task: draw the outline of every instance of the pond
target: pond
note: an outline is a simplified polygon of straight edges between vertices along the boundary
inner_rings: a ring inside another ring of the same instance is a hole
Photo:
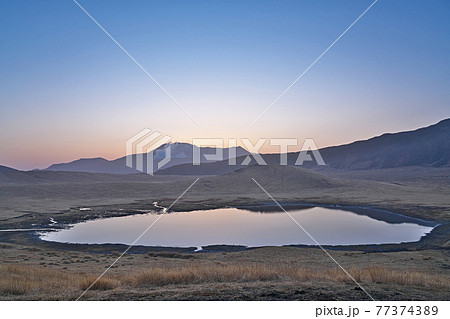
[[[254,208],[247,209],[225,208],[221,209],[181,212],[173,212],[162,215],[153,213],[101,219],[78,223],[66,229],[39,234],[43,240],[68,243],[103,244],[104,243],[131,244],[160,216],[159,220],[137,241],[135,245],[173,247],[199,247],[213,245],[240,245],[249,247],[295,245],[317,245],[285,212]],[[435,225],[429,222],[379,210],[358,209],[348,210],[317,207],[291,209],[287,211],[320,245],[346,245],[414,242],[431,231]]]

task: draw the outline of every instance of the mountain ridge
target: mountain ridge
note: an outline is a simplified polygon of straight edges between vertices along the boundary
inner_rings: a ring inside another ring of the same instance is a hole
[[[101,157],[89,158],[82,158],[66,163],[59,163],[51,165],[42,171],[58,171],[81,172],[95,173],[118,174],[136,174],[142,172],[134,168],[138,156],[142,156],[143,167],[142,168],[145,173],[147,170],[147,164],[148,154],[152,154],[155,160],[153,162],[153,172],[158,170],[156,158],[159,160],[164,158],[166,148],[170,146],[176,150],[171,151],[171,161],[161,168],[169,168],[169,167],[193,162],[193,148],[199,149],[200,159],[200,163],[211,162],[206,159],[205,155],[214,154],[216,148],[206,147],[199,147],[186,143],[174,142],[176,143],[168,143],[164,144],[152,151],[152,153],[132,154],[133,167],[128,167],[126,164],[126,156],[121,157],[113,160],[108,160]],[[229,158],[232,149],[237,156],[250,153],[240,146],[239,147],[221,148],[225,158]]]
[[[450,164],[450,118],[442,120],[435,124],[413,130],[391,133],[386,133],[364,140],[360,140],[345,144],[323,148],[319,150],[327,166],[338,169],[374,169],[424,165],[429,166],[445,166]],[[153,170],[156,174],[167,175],[217,175],[229,173],[243,167],[239,165],[231,167],[228,163],[228,156],[231,148],[223,148],[225,161],[207,161],[203,155],[215,153],[215,149],[211,147],[201,148],[201,165],[192,165],[192,151],[195,146],[188,143],[177,142],[164,144],[154,150],[153,155],[161,159],[167,145],[179,147],[179,152],[172,153],[172,160],[159,170],[155,165]],[[54,164],[43,170],[50,171],[70,171],[117,174],[135,174],[141,172],[125,165],[125,156],[111,161],[100,157],[95,158],[82,158],[71,162]],[[260,154],[268,164],[279,164],[280,154]],[[236,147],[236,155],[237,163],[241,163],[250,153],[241,147]],[[288,165],[294,166],[299,152],[286,153]],[[316,164],[306,161],[302,167],[315,168]],[[144,165],[146,171],[147,154],[142,154]],[[132,154],[133,165],[136,161],[136,154]],[[256,163],[252,157],[249,165]]]
[[[450,118],[442,120],[435,124],[413,130],[394,133],[385,133],[365,140],[361,140],[346,144],[319,149],[327,167],[339,169],[349,169],[353,170],[389,168],[412,166],[432,166],[437,167],[450,165]],[[240,169],[240,165],[232,166],[228,165],[228,161],[220,161],[222,162],[207,163],[197,166],[190,164],[184,164],[161,170],[156,174],[167,175],[204,175],[225,174]],[[267,164],[278,164],[280,160],[280,154],[260,154]],[[287,165],[294,166],[300,152],[287,153]],[[315,162],[305,162],[301,167],[310,168],[319,167]],[[245,157],[237,158],[237,163],[242,163]],[[253,157],[248,165],[256,164]]]

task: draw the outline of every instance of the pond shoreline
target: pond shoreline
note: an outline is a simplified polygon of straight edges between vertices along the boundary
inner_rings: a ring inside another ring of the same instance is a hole
[[[397,213],[388,210],[364,205],[320,204],[297,202],[281,202],[280,204],[287,210],[302,208],[320,207],[336,209],[345,209],[360,214],[373,217],[363,212],[376,211],[406,220],[413,220],[421,225],[434,227],[430,232],[421,237],[419,241],[414,242],[391,244],[333,245],[322,245],[323,248],[329,250],[375,252],[387,252],[413,250],[438,249],[449,249],[442,244],[442,240],[448,232],[450,223],[426,220]],[[0,232],[0,242],[17,242],[67,250],[101,252],[107,253],[112,251],[125,250],[130,245],[122,244],[82,244],[53,242],[42,240],[36,231],[25,232],[22,228],[20,234],[11,230],[7,232]],[[131,210],[92,208],[93,214],[84,214],[70,219],[66,218],[54,221],[55,215],[49,223],[44,224],[34,223],[33,226],[41,231],[54,231],[71,228],[75,224],[91,220],[155,213],[161,213],[163,208],[154,202],[154,208],[145,210]],[[270,246],[250,247],[236,245],[215,245],[203,246],[201,251],[194,247],[181,248],[183,247],[133,246],[127,253],[145,253],[151,251],[166,251],[186,253],[213,253],[251,250],[269,247],[292,247],[316,249],[321,249],[316,245],[301,245]],[[265,202],[248,205],[238,205],[234,206],[228,205],[215,206],[214,209],[221,208],[238,208],[250,210],[267,211],[280,208],[272,203]],[[192,207],[174,210],[172,212],[206,210],[212,207]],[[74,207],[80,212],[87,212]]]

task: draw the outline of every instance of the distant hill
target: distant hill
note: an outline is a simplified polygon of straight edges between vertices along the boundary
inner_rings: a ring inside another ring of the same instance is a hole
[[[356,170],[390,168],[413,166],[426,166],[437,167],[450,165],[450,118],[430,126],[412,131],[385,134],[366,140],[359,141],[344,145],[324,148],[320,152],[327,167]],[[188,163],[160,170],[157,174],[164,175],[217,175],[226,174],[242,168],[239,164],[243,162],[246,156],[237,158],[238,165],[230,166],[227,161],[223,161],[211,163],[206,163],[196,166]],[[263,159],[269,164],[279,164],[280,154],[262,154]],[[287,161],[288,165],[294,166],[300,152],[287,153]],[[313,168],[317,166],[314,162],[305,162],[302,167]],[[249,165],[256,164],[253,157]]]
[[[103,158],[95,158],[81,159],[66,163],[54,164],[47,168],[46,171],[58,171],[81,172],[119,174],[135,174],[141,172],[137,170],[126,166],[126,156],[110,161]],[[216,149],[209,147],[199,147],[186,143],[168,143],[159,147],[151,153],[153,156],[153,172],[159,171],[157,165],[161,159],[163,159],[166,153],[166,148],[171,147],[171,160],[161,168],[163,169],[173,166],[193,162],[193,152],[194,148],[198,149],[200,154],[200,163],[214,162],[204,156],[210,154],[215,154]],[[246,150],[241,147],[235,148],[222,148],[223,158],[227,159],[234,154],[237,157],[249,154]],[[147,172],[147,154],[143,154],[143,171]],[[132,155],[133,167],[136,167],[136,155]]]
[[[225,174],[230,173],[239,169],[243,168],[243,166],[238,166],[230,165],[228,159],[227,160],[209,163],[203,163],[200,165],[194,165],[191,163],[187,163],[179,165],[175,165],[168,168],[162,169],[156,172],[155,175],[221,175]],[[237,158],[237,163],[242,163],[246,156],[242,156]],[[249,165],[255,164],[253,158]]]
[[[234,193],[239,192],[246,193],[255,191],[255,182],[251,179],[253,178],[265,188],[272,190],[274,189],[278,191],[287,190],[297,190],[315,188],[323,189],[337,187],[342,185],[338,179],[331,178],[310,170],[302,168],[289,166],[273,165],[262,166],[256,165],[252,165],[240,169],[234,172],[219,176],[202,178],[196,185],[196,189],[204,188],[206,190],[214,189],[223,192],[227,192]]]
[[[0,165],[0,173],[9,172],[18,172],[18,170],[5,166]]]
[[[127,167],[124,162],[122,163],[116,160],[114,161],[110,161],[103,158],[87,158],[73,161],[68,163],[64,163],[54,164],[47,168],[46,171],[54,171],[77,172],[99,173],[118,174],[135,174],[140,172],[132,168]]]

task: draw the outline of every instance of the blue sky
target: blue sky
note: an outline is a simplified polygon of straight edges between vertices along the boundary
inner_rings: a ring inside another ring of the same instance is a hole
[[[81,5],[199,121],[199,127],[141,70],[131,60],[72,0],[54,1],[2,1],[0,8],[0,164],[25,169],[48,166],[52,163],[86,157],[114,158],[124,155],[124,140],[145,127],[160,131],[182,142],[197,137],[244,137],[254,139],[261,137],[279,137],[314,138],[319,147],[344,143],[377,135],[429,125],[449,116],[450,54],[450,1],[422,1],[380,0],[255,126],[250,125],[267,106],[301,74],[373,1],[121,1],[79,0]]]

